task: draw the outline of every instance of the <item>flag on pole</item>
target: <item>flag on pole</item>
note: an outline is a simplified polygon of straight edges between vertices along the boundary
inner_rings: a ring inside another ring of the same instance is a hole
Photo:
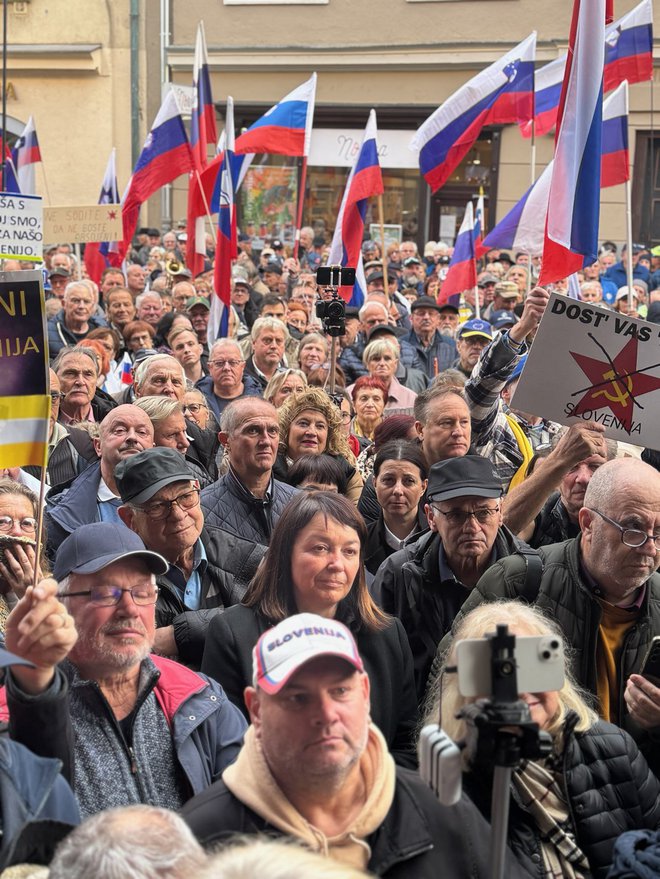
[[[26,125],[11,151],[11,161],[15,175],[16,190],[7,190],[19,192],[25,195],[35,195],[35,164],[42,161],[33,117],[30,116]]]
[[[488,234],[483,241],[483,246],[488,249],[495,248],[525,252],[533,256],[540,255],[543,250],[549,191],[553,164],[551,161],[541,175],[525,193],[520,200]]]
[[[100,284],[101,276],[104,270],[109,266],[120,266],[121,262],[119,254],[119,242],[90,242],[85,245],[84,256],[84,262],[89,276],[96,284]],[[116,151],[113,146],[105,171],[98,203],[103,204],[120,204],[116,173],[115,158]]]
[[[195,278],[203,269],[206,252],[206,228],[204,215],[199,216],[195,214],[195,189],[193,183],[208,164],[208,145],[215,147],[218,138],[216,129],[215,110],[212,98],[206,42],[203,22],[199,22],[197,32],[193,73],[193,106],[191,116],[191,146],[195,167],[190,176],[188,196],[186,264]]]
[[[367,204],[370,197],[382,194],[384,190],[378,154],[376,113],[373,108],[370,112],[360,148],[348,178],[338,215],[327,264],[353,267],[358,269],[361,253]],[[363,303],[366,292],[363,267],[361,271],[362,279],[356,273],[356,284],[352,286],[339,287],[340,294],[350,306],[360,307]]]
[[[174,91],[170,90],[166,95],[146,139],[122,201],[123,228],[124,236],[121,249],[122,256],[129,249],[138,220],[141,205],[163,186],[193,169],[193,157],[181,114]]]
[[[543,66],[535,72],[534,123],[534,135],[540,136],[548,133],[555,127],[566,63],[566,53],[561,57]],[[532,134],[532,122],[528,121],[520,125],[520,130],[523,137],[530,138]]]
[[[601,148],[601,188],[613,186],[627,181],[630,177],[628,134],[628,83],[624,80],[618,87],[603,103],[602,141]]]
[[[653,79],[653,10],[651,0],[643,0],[639,5],[608,27],[605,33],[604,92],[609,91],[616,87],[626,78],[630,84]]]
[[[536,40],[536,31],[473,78],[445,101],[420,127],[411,141],[411,149],[419,152],[420,170],[433,192],[437,191],[446,181],[475,142],[483,126],[488,124],[520,123],[532,119],[534,111],[534,67]]]
[[[208,146],[215,147],[218,138],[216,126],[215,110],[212,98],[206,42],[203,22],[199,22],[198,27],[196,41],[193,74],[193,105],[191,117],[191,147],[196,166],[201,172],[207,165]]]
[[[226,142],[220,175],[221,187],[218,216],[218,232],[214,273],[214,294],[212,298],[208,330],[209,346],[217,339],[228,335],[229,310],[231,305],[231,265],[237,254],[236,219],[231,164],[235,146],[233,98],[228,97],[226,115]]]
[[[256,153],[261,152],[279,155],[302,156],[308,154],[314,111],[316,80],[316,73],[311,78],[288,94],[272,107],[235,140],[236,150],[232,159],[234,195],[238,189]],[[217,212],[220,189],[219,172],[223,159],[223,153],[219,151],[200,175],[199,181],[191,180],[192,199],[193,203],[189,210],[197,217],[206,215],[205,199],[212,214]],[[223,150],[219,142],[218,149]]]
[[[443,281],[438,299],[439,304],[456,304],[460,298],[460,294],[467,290],[474,289],[477,284],[477,277],[474,244],[474,213],[472,201],[467,203],[463,220],[456,241],[446,277]]]
[[[236,140],[236,154],[255,153],[268,153],[292,156],[308,156],[310,145],[315,103],[317,76],[314,72],[308,81],[299,86],[274,105]]]
[[[20,188],[18,184],[17,174],[12,154],[12,151],[6,143],[5,146],[5,174],[4,191],[9,193],[20,194]]]
[[[483,187],[480,186],[478,199],[474,217],[474,228],[473,232],[475,257],[478,259],[486,253],[487,249],[483,247],[483,241],[485,229],[485,215],[484,194]]]
[[[605,0],[574,0],[567,62],[558,117],[554,159],[548,206],[540,283],[549,283],[566,277],[585,265],[593,263],[597,257],[600,198],[600,175],[605,17]]]

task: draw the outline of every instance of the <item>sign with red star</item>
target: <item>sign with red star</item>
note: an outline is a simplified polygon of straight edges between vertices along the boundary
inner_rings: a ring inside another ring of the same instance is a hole
[[[609,408],[614,416],[621,422],[625,430],[631,432],[635,407],[642,411],[645,406],[639,402],[639,397],[660,388],[660,378],[637,369],[638,338],[633,337],[624,346],[614,359],[595,358],[571,351],[572,356],[592,384],[585,391],[584,395],[573,411],[574,417],[584,412]]]
[[[553,292],[538,329],[511,403],[511,410],[533,424],[540,418],[568,426],[581,422],[596,422],[604,427],[607,437],[657,449],[660,432],[660,326],[586,302],[585,303]]]

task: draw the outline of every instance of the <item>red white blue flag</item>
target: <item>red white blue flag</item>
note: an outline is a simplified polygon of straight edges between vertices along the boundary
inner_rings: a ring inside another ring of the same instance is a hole
[[[467,204],[462,224],[455,242],[454,249],[446,277],[443,281],[438,299],[439,304],[450,304],[458,306],[460,294],[467,290],[474,289],[477,284],[477,277],[474,244],[474,213],[472,201]]]
[[[237,256],[236,218],[231,164],[235,146],[233,98],[227,97],[227,104],[225,131],[226,139],[222,165],[220,173],[220,194],[218,216],[218,232],[214,273],[214,294],[212,298],[208,331],[209,346],[217,339],[228,335],[229,310],[231,305],[231,270],[232,262]]]
[[[308,156],[310,145],[315,103],[317,76],[314,72],[310,79],[292,91],[271,108],[251,126],[236,139],[236,154],[255,153],[267,153],[292,156]]]
[[[186,131],[174,91],[170,90],[166,95],[146,139],[122,201],[123,229],[122,256],[129,249],[138,220],[141,205],[164,185],[193,170],[193,157]]]
[[[366,283],[361,258],[361,250],[368,199],[384,192],[382,177],[378,154],[376,111],[371,109],[359,151],[349,175],[338,215],[328,260],[328,264],[353,267],[357,269],[355,286],[340,287],[339,292],[349,305],[359,307],[363,304],[366,291]]]
[[[568,56],[559,111],[540,280],[542,284],[566,278],[584,265],[592,264],[597,258],[600,196],[603,73],[605,37],[605,0],[575,0],[569,42]]]
[[[540,68],[535,72],[534,125],[534,135],[540,136],[548,133],[555,127],[566,63],[566,53],[561,57]],[[520,125],[521,134],[527,138],[532,137],[532,120]]]
[[[202,271],[206,254],[206,232],[205,217],[196,215],[193,181],[193,176],[203,171],[208,163],[208,146],[215,147],[218,138],[217,133],[214,104],[212,98],[206,42],[203,22],[199,22],[197,33],[193,72],[193,106],[191,116],[191,147],[195,164],[195,171],[191,175],[188,197],[187,232],[188,247],[186,253],[186,263],[194,277]]]
[[[121,266],[121,259],[119,253],[119,242],[106,242],[90,242],[85,245],[84,256],[84,262],[90,278],[99,285],[102,273],[108,266]],[[103,204],[119,204],[120,200],[116,175],[115,156],[115,148],[113,148],[106,167],[98,203]]]
[[[498,248],[524,252],[534,256],[540,255],[543,249],[548,200],[553,163],[551,161],[541,175],[525,193],[521,199],[487,235],[482,245],[487,248]]]
[[[502,57],[474,77],[444,102],[419,128],[411,143],[411,149],[419,152],[420,171],[434,193],[442,186],[475,142],[484,124],[520,123],[530,120],[534,113],[534,68],[536,37],[535,32]]]
[[[624,80],[621,84],[603,103],[603,112],[601,154],[601,188],[617,185],[630,179],[629,147],[628,140],[628,83]]]
[[[478,259],[488,251],[483,245],[483,241],[485,229],[485,209],[483,188],[481,186],[474,215],[474,227],[473,232],[475,257]]]
[[[651,0],[643,0],[639,5],[608,27],[605,33],[604,92],[609,91],[618,86],[624,79],[631,83],[651,80],[653,75],[653,12]]]
[[[26,125],[11,151],[5,183],[6,191],[31,195],[35,195],[35,164],[42,161],[33,117],[30,116]]]

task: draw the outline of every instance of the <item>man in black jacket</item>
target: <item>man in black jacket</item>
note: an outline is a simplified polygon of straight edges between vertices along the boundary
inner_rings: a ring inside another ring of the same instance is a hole
[[[205,528],[199,500],[199,484],[191,478],[187,465],[179,453],[170,448],[154,448],[134,456],[117,467],[115,477],[123,503],[119,510],[121,520],[140,536],[147,548],[162,555],[169,564],[168,572],[157,577],[159,591],[156,608],[156,650],[196,668],[200,665],[208,626],[212,616],[241,599],[266,548],[216,528]]]
[[[453,807],[442,806],[416,772],[396,767],[379,729],[370,723],[369,680],[351,632],[337,621],[303,613],[288,618],[262,635],[254,650],[253,685],[244,691],[252,723],[235,764],[223,771],[222,778],[188,802],[181,813],[201,843],[207,848],[236,833],[266,833],[289,836],[338,861],[390,879],[423,879],[441,874],[446,879],[489,876],[488,825],[466,797]],[[522,872],[512,857],[507,858],[506,877],[516,877]]]
[[[279,425],[276,407],[262,399],[249,397],[235,400],[222,412],[220,437],[229,466],[227,472],[202,492],[201,501],[207,524],[218,526],[240,537],[266,545],[270,542],[271,533],[286,504],[298,490],[273,478],[273,467],[277,455],[279,440]]]
[[[481,456],[465,455],[436,463],[430,468],[425,509],[431,531],[415,542],[390,556],[378,570],[371,590],[375,599],[384,610],[400,618],[408,635],[415,663],[415,678],[419,700],[423,700],[429,671],[439,642],[450,628],[456,615],[481,576],[496,560],[527,547],[503,526],[501,509],[502,483],[490,462]]]

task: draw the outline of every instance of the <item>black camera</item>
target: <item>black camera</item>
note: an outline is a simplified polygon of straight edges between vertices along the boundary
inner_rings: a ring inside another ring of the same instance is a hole
[[[345,318],[346,314],[345,310],[346,308],[345,303],[342,298],[337,297],[330,300],[317,300],[316,305],[316,315],[322,322],[324,331],[327,335],[339,337],[344,335],[346,331]]]

